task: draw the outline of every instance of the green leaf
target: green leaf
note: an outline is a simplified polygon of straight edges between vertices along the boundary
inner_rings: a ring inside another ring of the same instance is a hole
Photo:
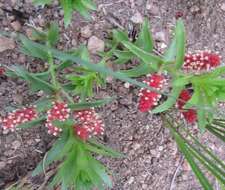
[[[176,46],[176,68],[179,69],[180,69],[183,64],[184,60],[185,52],[185,41],[186,43],[185,34],[185,29],[184,24],[180,18],[177,22],[175,30]]]
[[[90,15],[88,11],[87,7],[85,7],[86,5],[80,0],[73,0],[73,6],[72,4],[73,8],[74,9],[80,13],[80,15],[84,17],[84,18],[89,20],[90,19],[91,19]]]
[[[173,88],[170,95],[168,97],[166,101],[154,109],[153,108],[152,113],[155,113],[153,114],[163,112],[167,110],[173,106],[176,102],[178,97],[179,97],[179,95],[183,88],[183,86],[178,86],[180,87],[173,87]]]
[[[153,41],[152,36],[149,29],[149,23],[147,19],[145,19],[142,25],[142,27],[138,38],[136,42],[136,45],[144,50],[148,52],[152,52],[153,48]]]
[[[54,101],[50,98],[43,98],[38,100],[33,104],[36,105],[36,108],[38,112],[43,112],[49,110],[52,106],[52,101]]]
[[[10,67],[11,71],[15,73],[18,77],[22,78],[28,82],[31,86],[31,89],[34,91],[42,90],[49,94],[51,94],[55,92],[56,90],[52,85],[45,81],[40,79],[41,78],[36,77],[35,74],[30,73],[27,71],[21,66],[14,65]]]
[[[170,128],[173,135],[179,148],[184,155],[191,167],[196,176],[202,185],[205,190],[213,190],[213,188],[212,186],[207,179],[198,166],[194,160],[191,155],[191,153],[188,147],[183,140],[179,135],[174,129]]]
[[[48,60],[48,53],[42,49],[32,45],[32,41],[27,38],[23,35],[19,35],[19,38],[22,44],[21,48],[20,49],[23,53],[29,56],[30,56],[42,59],[43,60]]]
[[[43,172],[44,172],[44,168],[45,168],[55,160],[56,160],[58,155],[59,155],[66,144],[69,137],[68,132],[68,130],[64,130],[62,135],[54,144],[50,150],[46,153],[46,157],[41,161],[32,173],[32,176],[34,176],[38,175]]]
[[[206,125],[206,128],[207,130],[218,138],[222,140],[224,143],[225,141],[225,131],[220,131],[216,129],[216,128],[211,125]]]
[[[92,158],[88,160],[91,161],[92,168],[93,168],[95,172],[99,175],[106,185],[110,188],[112,188],[112,182],[109,176],[106,172],[106,168],[96,160]]]
[[[83,102],[74,104],[70,104],[69,107],[70,109],[75,110],[79,110],[88,109],[88,108],[101,106],[107,104],[116,98],[114,97],[109,97],[111,98],[106,98],[104,99],[91,102]]]
[[[137,77],[148,74],[152,72],[153,72],[152,68],[149,64],[143,63],[141,63],[141,64],[131,69],[125,70],[120,70],[120,72],[124,74],[128,77]]]
[[[59,37],[59,28],[57,24],[55,23],[51,23],[50,27],[47,34],[47,39],[50,45],[52,46],[56,45],[57,41],[58,43]]]
[[[174,62],[176,58],[176,40],[174,37],[169,47],[166,51],[163,57],[164,57],[164,61],[165,63],[168,62]]]
[[[163,61],[162,59],[157,56],[156,56],[145,51],[139,48],[130,42],[126,41],[122,41],[122,44],[133,53],[140,59],[146,63],[147,64],[149,64],[152,68],[152,69],[156,71],[158,67],[158,64],[162,63]]]
[[[93,10],[97,10],[97,8],[95,4],[92,0],[83,0],[81,1],[84,6],[88,9]]]
[[[94,139],[89,139],[88,141],[92,147],[89,147],[87,148],[91,151],[94,152],[97,150],[93,148],[94,146],[95,147],[105,152],[110,156],[115,157],[124,157],[124,155],[120,153],[115,151],[112,149],[107,147],[102,144],[101,144]],[[96,153],[98,153],[97,151]]]
[[[177,77],[173,82],[173,86],[179,87],[180,86],[185,86],[185,85],[190,83],[190,79],[192,78],[192,75],[186,75],[188,76]]]
[[[134,54],[129,51],[124,51],[126,50],[122,51],[120,50],[116,50],[113,52],[114,54],[117,58],[130,60],[130,59],[134,58]]]
[[[48,4],[49,4],[53,1],[51,0],[33,0],[33,3],[36,5],[43,5],[41,6]]]
[[[120,72],[115,72],[110,69],[109,69],[104,66],[97,64],[93,64],[86,61],[82,60],[78,57],[67,53],[64,53],[55,49],[47,47],[41,44],[35,43],[37,42],[32,42],[32,45],[39,48],[43,49],[43,50],[51,52],[54,57],[62,61],[71,61],[81,65],[93,71],[98,72],[104,75],[111,76],[112,76],[123,81],[128,82],[131,84],[137,85],[137,86],[148,89],[153,91],[157,91],[155,89],[148,86],[148,85],[128,77],[124,74]],[[158,90],[157,92],[159,93]]]
[[[90,144],[86,144],[85,147],[88,151],[90,151],[94,153],[96,153],[100,155],[113,157],[117,158],[120,157],[124,157],[122,154],[111,149],[106,147],[103,148],[105,149],[101,148],[100,148]],[[104,146],[103,144],[102,146]]]
[[[117,42],[128,41],[129,41],[129,39],[127,33],[124,32],[119,30],[113,30],[113,37]]]
[[[73,1],[71,0],[60,0],[60,2],[63,8],[64,12],[64,19],[65,27],[69,27],[67,26],[71,23],[73,11]]]
[[[21,124],[17,126],[17,128],[21,128],[24,129],[33,127],[39,124],[45,120],[47,118],[44,117],[42,117],[37,119]]]

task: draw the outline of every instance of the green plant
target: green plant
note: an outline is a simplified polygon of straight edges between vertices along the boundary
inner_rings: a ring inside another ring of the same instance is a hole
[[[210,149],[202,145],[198,138],[193,136],[191,128],[186,126],[197,123],[199,129],[199,133],[210,132],[224,142],[225,136],[224,119],[216,114],[218,102],[223,102],[225,97],[224,91],[225,81],[223,76],[225,72],[225,66],[220,66],[221,60],[219,55],[208,50],[200,51],[193,53],[185,54],[185,31],[183,22],[178,19],[175,30],[175,34],[172,40],[171,44],[162,56],[155,55],[153,47],[153,39],[149,31],[149,25],[147,20],[145,20],[138,35],[137,39],[130,40],[127,33],[122,31],[116,30],[113,31],[112,39],[108,43],[109,51],[105,53],[101,54],[106,60],[110,60],[117,64],[125,64],[134,59],[139,59],[139,65],[135,66],[129,70],[120,70],[120,72],[125,74],[130,77],[139,77],[147,74],[146,78],[143,82],[153,89],[144,88],[140,90],[139,109],[142,113],[149,111],[154,114],[160,113],[165,127],[168,127],[180,150],[184,155],[204,189],[213,189],[213,186],[203,171],[206,169],[219,181],[223,184],[225,183],[225,167],[224,162],[219,159]],[[172,113],[177,112],[184,119],[177,122]],[[166,97],[166,101],[162,99],[162,96]]]
[[[92,0],[59,0],[59,2],[62,7],[64,11],[64,20],[65,26],[67,26],[71,23],[73,12],[74,11],[76,11],[80,13],[84,18],[88,19],[92,18],[91,17],[89,13],[89,10],[96,10],[96,6],[93,2]],[[33,3],[36,5],[42,5],[42,6],[51,4],[52,0],[33,0]]]
[[[31,57],[38,58],[48,63],[48,68],[42,72],[32,73],[27,70],[22,66],[14,65],[10,67],[4,67],[4,73],[10,77],[18,77],[24,79],[29,85],[33,93],[43,91],[44,95],[30,106],[13,111],[0,121],[4,130],[14,131],[19,128],[22,129],[44,124],[49,134],[58,137],[50,150],[46,154],[44,158],[39,164],[33,172],[33,176],[37,175],[45,171],[47,167],[55,161],[59,161],[60,163],[57,168],[57,172],[50,184],[48,188],[53,188],[60,185],[62,189],[66,189],[70,188],[77,189],[91,189],[95,187],[99,189],[103,189],[107,186],[112,187],[109,170],[97,160],[95,159],[94,155],[99,154],[104,156],[119,157],[123,155],[118,153],[98,142],[99,141],[95,136],[104,134],[104,123],[93,108],[109,103],[113,98],[108,98],[101,100],[97,100],[87,101],[86,98],[91,100],[92,90],[95,84],[94,81],[100,80],[98,73],[80,64],[82,62],[81,57],[89,62],[87,49],[83,46],[74,50],[67,51],[67,54],[72,56],[78,60],[74,64],[71,60],[65,59],[61,62],[56,62],[51,50],[57,43],[59,38],[58,26],[53,22],[46,31],[41,32],[36,30],[33,31],[32,39],[38,41],[38,43],[31,40],[22,35],[19,35],[20,51]],[[36,45],[40,45],[46,48],[37,48]],[[79,88],[85,88],[85,94]],[[81,79],[82,82],[76,83]],[[78,76],[73,73],[79,73]]]
[[[102,132],[102,123],[95,116],[95,112],[88,107],[99,106],[109,101],[109,99],[90,102],[86,102],[86,97],[91,97],[94,84],[104,85],[104,76],[111,76],[140,87],[139,110],[143,112],[149,111],[154,114],[160,114],[165,127],[169,128],[175,141],[189,163],[204,189],[213,189],[211,182],[205,174],[206,169],[223,185],[225,180],[225,165],[210,149],[203,145],[199,139],[192,134],[192,128],[187,126],[197,123],[199,128],[199,136],[204,132],[210,132],[224,142],[225,136],[225,120],[216,113],[217,104],[224,99],[224,82],[223,75],[225,71],[225,67],[220,66],[220,55],[207,51],[203,51],[192,54],[185,54],[185,32],[183,22],[178,19],[171,44],[162,56],[155,55],[153,49],[154,45],[147,20],[145,20],[137,39],[131,41],[125,32],[114,30],[112,39],[108,45],[110,51],[101,53],[102,59],[99,64],[93,64],[88,61],[85,47],[72,51],[63,52],[57,50],[52,47],[58,39],[56,26],[52,25],[49,30],[43,33],[36,32],[37,39],[43,43],[32,41],[23,36],[19,36],[22,43],[21,50],[28,55],[48,61],[49,69],[41,73],[30,73],[21,67],[15,66],[6,69],[9,76],[14,77],[21,77],[29,82],[33,91],[42,90],[50,96],[36,102],[38,112],[47,112],[47,121],[52,122],[46,124],[51,134],[60,136],[45,158],[38,166],[34,174],[42,172],[44,168],[55,160],[61,160],[61,167],[50,185],[61,184],[62,188],[71,187],[78,189],[89,189],[93,186],[97,186],[102,190],[102,182],[111,186],[106,169],[92,157],[91,152],[114,156],[121,155],[97,143],[94,138],[90,139],[87,132],[79,125],[74,125],[74,122],[80,123],[90,117],[98,127],[98,134]],[[32,121],[16,126],[26,128],[45,121],[46,116],[38,117],[31,107],[29,111],[29,117],[25,119],[21,111],[13,113],[10,118],[20,117],[20,122],[32,119]],[[112,71],[105,66],[107,61],[112,60],[118,64],[124,64],[133,59],[138,59],[140,64],[129,70]],[[173,112],[180,114],[184,118],[177,121],[174,117]],[[80,89],[82,85],[88,86],[89,90],[82,94]],[[143,82],[139,82],[133,78],[147,75]],[[52,105],[52,100],[65,100],[69,105],[56,102]],[[74,96],[83,97],[79,103],[74,103]],[[75,117],[68,114],[68,108],[76,112]],[[74,73],[63,73],[68,68]],[[60,114],[62,110],[65,117],[59,117],[58,110]],[[60,64],[55,64],[54,59],[60,60]],[[67,172],[74,166],[73,172]],[[67,83],[60,83],[61,79]],[[60,112],[59,107],[63,107]],[[10,124],[8,128],[12,129]]]

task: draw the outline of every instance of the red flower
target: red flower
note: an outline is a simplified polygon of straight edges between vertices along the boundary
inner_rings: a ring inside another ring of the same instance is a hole
[[[3,130],[10,129],[8,130],[14,131],[18,125],[23,124],[23,123],[31,121],[37,118],[37,113],[34,106],[26,108],[19,109],[21,110],[16,110],[11,113],[8,114],[6,118],[0,119],[0,123],[2,124]]]
[[[51,123],[55,120],[64,121],[69,118],[70,108],[69,110],[68,105],[62,102],[52,102],[53,106],[47,113],[47,119],[46,126],[48,129],[48,133],[53,135],[55,136],[59,135],[57,134],[62,131],[62,129],[55,126]]]
[[[179,96],[179,98],[177,102],[177,106],[186,121],[191,124],[191,123],[195,123],[197,120],[197,115],[196,110],[192,109],[188,109],[184,110],[183,108],[187,101],[191,99],[191,93],[187,90],[185,89],[184,91],[183,89]]]
[[[198,53],[194,54],[187,54],[185,57],[184,62],[183,69],[187,71],[209,71],[209,70],[214,68],[220,65],[221,59],[220,61],[221,57],[217,54],[215,53],[211,53],[211,51],[199,51]]]
[[[0,67],[0,76],[5,74],[5,69],[2,67]]]
[[[104,131],[104,125],[101,119],[99,118],[94,109],[88,109],[90,110],[86,110],[76,111],[74,113],[74,117],[78,122],[78,124],[74,125],[75,134],[79,136],[82,140],[88,140],[86,139],[91,138],[92,135],[103,135]]]
[[[151,91],[147,89],[141,89],[139,94],[140,98],[139,103],[139,109],[141,112],[145,112],[151,109],[157,105],[162,95],[156,92]],[[166,84],[166,80],[163,75],[155,74],[154,74],[146,76],[148,77],[146,80],[142,81],[148,85],[148,86],[153,88],[157,90],[161,90]]]

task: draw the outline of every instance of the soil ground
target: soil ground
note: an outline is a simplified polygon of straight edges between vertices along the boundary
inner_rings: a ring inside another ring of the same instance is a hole
[[[118,26],[126,28],[133,18],[138,19],[138,14],[149,19],[157,49],[163,51],[164,45],[169,45],[170,35],[175,23],[175,16],[177,12],[182,12],[187,31],[187,51],[195,51],[204,47],[219,52],[225,58],[225,5],[223,0],[195,0],[191,1],[185,0],[107,0],[95,0],[99,10],[92,14],[94,20],[87,22],[75,12],[72,24],[66,30],[63,26],[62,12],[56,2],[48,8],[35,7],[31,4],[31,0],[0,0],[0,25],[0,30],[13,32],[12,23],[15,18],[1,9],[1,8],[10,9],[14,8],[24,13],[28,17],[18,32],[29,34],[29,25],[34,25],[41,28],[50,20],[55,20],[60,24],[61,39],[59,48],[67,49],[82,43],[86,44],[88,39],[79,37],[81,28],[88,25],[91,30],[92,34],[103,40],[107,31]],[[117,95],[117,99],[112,103],[98,110],[104,119],[106,125],[107,145],[126,154],[126,158],[118,159],[99,158],[114,172],[113,180],[114,184],[113,190],[170,190],[198,190],[202,189],[187,164],[178,150],[168,131],[164,129],[159,118],[148,113],[143,114],[137,111],[137,99],[138,89],[134,87],[126,88],[123,83],[113,79],[107,84],[107,88],[97,93],[96,98]],[[42,125],[36,128],[5,134],[0,130],[0,189],[4,189],[11,184],[18,182],[22,185],[22,189],[46,189],[44,175],[34,179],[30,177],[30,173],[41,159],[54,141],[54,138],[50,137]],[[29,93],[27,85],[23,81],[2,77],[0,81],[0,115],[4,116],[8,111],[18,106],[25,105],[39,98]],[[43,63],[32,59],[18,52],[18,47],[0,53],[0,64],[12,65],[17,64],[23,65],[32,70],[39,70],[43,67]],[[202,137],[202,141],[212,148],[220,155],[224,156],[224,147],[212,137],[207,134]],[[171,183],[176,170],[177,174],[171,189]],[[215,190],[217,185],[215,181]]]

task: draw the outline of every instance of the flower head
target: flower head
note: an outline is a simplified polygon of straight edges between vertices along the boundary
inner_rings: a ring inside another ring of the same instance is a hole
[[[5,69],[2,67],[0,67],[0,76],[5,74]]]
[[[141,89],[139,94],[140,98],[139,103],[139,109],[141,112],[145,112],[148,111],[157,105],[161,97],[161,94],[158,93],[147,89]],[[142,81],[148,85],[148,86],[153,88],[157,90],[161,90],[166,84],[166,80],[164,76],[163,75],[155,74],[154,74],[146,76],[148,77],[146,80]]]
[[[192,109],[185,109],[187,110],[183,109],[183,108],[187,101],[191,99],[191,93],[187,90],[185,89],[184,91],[183,89],[179,96],[179,98],[177,102],[177,107],[180,111],[186,121],[191,124],[191,123],[195,123],[197,120],[197,115],[196,110]]]
[[[8,129],[12,131],[16,131],[15,130],[18,125],[24,124],[23,123],[31,121],[37,118],[37,113],[35,107],[36,106],[31,106],[33,107],[29,107],[16,110],[8,114],[5,118],[1,119],[0,118],[0,123],[1,123],[4,130]]]
[[[78,124],[74,125],[74,128],[75,134],[79,136],[82,140],[86,140],[92,136],[95,135],[102,135],[104,132],[104,125],[102,121],[97,114],[94,109],[88,109],[90,110],[86,110],[76,111],[74,113],[74,117],[78,122]]]
[[[68,105],[63,102],[52,102],[53,106],[47,113],[47,119],[46,126],[48,129],[48,133],[53,135],[55,136],[59,135],[57,134],[62,131],[62,129],[55,126],[54,126],[52,122],[55,120],[64,121],[69,118],[70,110],[68,107]]]
[[[220,56],[216,53],[211,53],[211,51],[200,51],[195,54],[189,54],[185,55],[184,63],[183,65],[183,69],[187,71],[208,71],[220,65]]]

